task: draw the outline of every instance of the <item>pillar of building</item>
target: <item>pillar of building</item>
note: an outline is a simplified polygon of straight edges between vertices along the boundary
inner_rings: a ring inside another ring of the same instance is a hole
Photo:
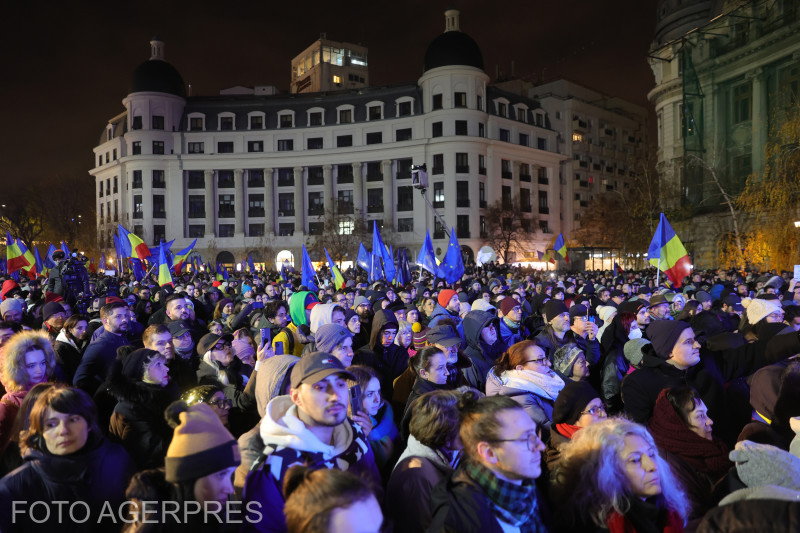
[[[333,204],[333,190],[332,165],[328,164],[322,166],[323,172],[323,189],[324,209],[327,215],[331,211]]]
[[[395,177],[392,173],[392,165],[391,160],[382,160],[381,166],[385,184],[383,194],[384,211],[383,213],[384,227],[392,229],[393,215],[397,208],[395,204],[394,192],[395,188]]]
[[[754,72],[752,79],[752,111],[751,115],[752,139],[751,141],[752,151],[751,159],[753,172],[759,172],[763,170],[764,163],[763,156],[768,134],[769,113],[768,110],[768,92],[766,76],[761,67]]]
[[[214,238],[216,233],[216,226],[215,222],[216,218],[216,203],[215,186],[214,182],[215,174],[214,170],[205,170],[204,173],[205,197],[205,219],[206,223],[205,234],[205,238]]]
[[[244,232],[243,228],[246,206],[244,200],[243,169],[234,169],[234,211],[235,215],[234,222],[234,235],[237,237],[243,236]]]
[[[274,172],[272,168],[263,169],[264,174],[265,194],[265,236],[273,236],[275,228],[275,214],[274,191]]]
[[[353,171],[353,182],[354,184],[353,193],[354,216],[365,213],[364,207],[363,194],[364,189],[363,174],[362,170],[363,164],[359,162],[357,163],[352,163]]]
[[[303,181],[303,167],[294,167],[294,202],[295,224],[295,232],[305,232],[305,214],[306,210],[305,205]]]

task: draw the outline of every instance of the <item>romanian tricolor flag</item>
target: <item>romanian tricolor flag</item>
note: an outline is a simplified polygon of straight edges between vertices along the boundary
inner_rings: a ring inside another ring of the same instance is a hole
[[[330,256],[326,247],[325,252],[328,263],[333,279],[336,290],[340,290],[344,285],[344,280],[343,275]]]
[[[36,263],[35,258],[33,254],[24,244],[21,239],[17,239],[17,244],[22,254],[30,266],[26,267],[22,267],[22,270],[26,272],[28,276],[32,279],[36,278],[37,272]]]
[[[168,285],[172,286],[173,282],[166,256],[163,246],[160,250],[158,260],[158,282],[160,286]]]
[[[11,237],[10,233],[7,230],[7,240],[6,244],[7,250],[7,270],[9,274],[11,274],[22,268],[30,268],[31,264],[25,256],[23,251],[22,251],[17,243],[18,241]]]
[[[196,238],[189,246],[175,254],[173,261],[173,270],[176,275],[180,275],[183,265],[186,259],[192,251],[196,244],[197,240]]]
[[[568,253],[564,238],[561,232],[556,239],[553,247],[556,252],[564,258],[567,263],[569,263]]]
[[[660,221],[648,251],[648,259],[651,264],[661,270],[676,287],[680,286],[684,277],[690,275],[692,268],[689,256],[685,248],[667,220],[663,213],[660,216]]]
[[[120,225],[118,225],[118,228],[121,244],[125,248],[125,252],[129,251],[128,256],[136,259],[143,260],[151,256],[151,252],[143,240]]]

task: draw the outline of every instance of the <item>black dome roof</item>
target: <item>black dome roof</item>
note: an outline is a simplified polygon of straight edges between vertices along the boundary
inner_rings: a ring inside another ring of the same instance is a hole
[[[171,65],[164,61],[156,59],[152,59],[142,63],[135,69],[133,74],[129,93],[142,92],[160,92],[174,95],[186,98],[185,84],[179,72]]]
[[[439,67],[459,65],[475,67],[484,70],[484,65],[481,50],[475,41],[468,35],[460,31],[446,31],[435,38],[428,47],[424,59],[424,71]]]

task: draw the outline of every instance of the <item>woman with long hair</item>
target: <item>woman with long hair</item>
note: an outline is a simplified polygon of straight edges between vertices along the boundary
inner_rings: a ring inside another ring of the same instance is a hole
[[[105,439],[97,424],[97,410],[92,400],[84,391],[58,384],[44,391],[35,403],[30,415],[30,426],[19,437],[25,464],[0,480],[0,530],[18,532],[52,530],[65,531],[93,530],[98,531],[118,528],[118,518],[115,514],[124,500],[124,492],[128,481],[135,470],[132,460],[121,446]],[[92,527],[73,527],[66,515],[58,511],[72,509]],[[67,502],[65,507],[56,507],[54,502]]]
[[[503,395],[511,398],[523,407],[542,430],[544,440],[546,441],[552,420],[553,406],[558,395],[566,383],[552,370],[550,360],[536,341],[524,340],[513,345],[503,354],[487,376],[486,389],[487,396]]]
[[[689,512],[688,503],[668,464],[659,456],[655,442],[645,427],[622,418],[613,418],[593,424],[576,433],[570,441],[561,448],[561,457],[551,478],[551,499],[554,505],[553,514],[559,531],[572,532],[611,531],[612,533],[653,531],[667,533],[682,532]]]
[[[56,363],[60,369],[66,383],[72,383],[76,371],[81,360],[83,353],[88,345],[88,325],[90,318],[86,315],[77,314],[69,317],[65,322],[63,327],[57,336],[54,344],[54,348],[56,359]]]
[[[47,334],[40,331],[25,331],[15,334],[3,348],[2,368],[0,366],[0,380],[6,392],[0,400],[0,454],[3,450],[12,437],[11,430],[23,400],[34,385],[52,380],[55,369],[55,354]]]

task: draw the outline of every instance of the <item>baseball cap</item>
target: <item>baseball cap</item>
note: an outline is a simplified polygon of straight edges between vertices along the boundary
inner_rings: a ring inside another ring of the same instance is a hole
[[[222,339],[230,343],[233,341],[233,336],[229,334],[225,334],[221,336],[217,335],[213,333],[208,333],[201,338],[197,345],[197,351],[200,356],[202,356],[212,348],[213,348],[220,339]]]
[[[462,340],[460,336],[455,332],[451,326],[447,325],[437,325],[437,326],[430,328],[427,333],[427,340],[430,345],[437,344],[447,347],[449,347],[461,344]]]
[[[340,374],[344,377],[351,380],[356,381],[355,376],[346,370],[341,361],[331,354],[324,352],[314,352],[305,355],[293,366],[291,373],[291,388],[297,388],[304,383],[314,383],[323,379],[333,374]]]
[[[187,322],[183,320],[176,320],[170,322],[167,326],[173,338],[179,337],[185,333],[192,330],[191,329]]]
[[[743,311],[744,307],[741,302],[741,298],[737,295],[732,293],[726,296],[723,300],[723,304],[733,307],[734,310],[739,311]]]

